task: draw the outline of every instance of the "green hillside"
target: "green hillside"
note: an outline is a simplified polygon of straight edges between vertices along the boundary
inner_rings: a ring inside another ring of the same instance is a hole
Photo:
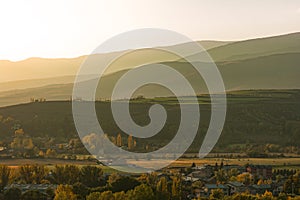
[[[263,38],[254,39],[243,41],[234,42],[223,46],[210,49],[208,52],[215,62],[226,61],[233,61],[246,59],[275,54],[280,54],[300,52],[300,33],[292,33],[292,34]],[[198,56],[192,55],[188,57],[192,60],[196,60]]]
[[[75,76],[71,75],[73,76],[62,76],[49,78],[39,79],[32,79],[15,81],[1,82],[0,85],[0,90],[1,92],[5,91],[16,90],[32,88],[35,88],[50,85],[56,84],[60,84],[73,83],[75,79]]]
[[[300,135],[300,113],[298,112],[300,108],[300,90],[253,90],[251,91],[238,91],[228,94],[228,110],[224,130],[216,148],[219,151],[225,151],[239,144],[274,144],[282,146],[295,145],[300,145],[299,139]],[[67,141],[71,138],[76,137],[76,131],[73,123],[71,109],[71,102],[45,102],[43,103],[32,103],[0,108],[1,121],[0,126],[0,137],[4,140],[11,140],[12,132],[11,126],[16,123],[21,124],[27,134],[33,137],[53,137],[59,141]],[[160,103],[166,108],[168,115],[168,119],[166,125],[158,135],[148,139],[139,139],[138,144],[147,144],[164,145],[173,137],[177,130],[180,118],[179,107],[174,98],[159,98],[157,99],[148,99],[132,101],[131,109],[133,118],[139,125],[145,125],[150,122],[147,113],[149,107],[155,103]],[[115,136],[121,132],[114,122],[112,118],[109,102],[96,102],[96,108],[100,122],[105,132],[110,135]],[[209,98],[205,95],[199,97],[201,116],[200,128],[195,142],[190,150],[197,151],[208,126],[210,115],[210,109]],[[11,121],[5,120],[11,116]]]
[[[299,66],[300,62],[300,53],[291,53],[287,54],[279,54],[231,62],[224,62],[216,63],[222,75],[226,89],[227,91],[236,90],[259,89],[295,89],[300,88],[300,82],[299,78],[300,70]],[[24,102],[28,102],[31,97],[39,98],[44,97],[49,100],[68,100],[72,94],[73,84],[69,84],[58,84],[35,88],[2,92],[0,92],[0,106],[12,105]],[[207,92],[206,86],[201,78],[190,64],[182,62],[169,62],[164,64],[168,65],[179,71],[181,73],[191,82],[194,87],[195,91],[199,94]],[[97,98],[110,98],[112,90],[116,81],[127,71],[123,70],[103,77],[100,82],[101,85],[98,89]],[[160,96],[168,96],[172,94],[158,85],[148,85],[137,91],[136,95],[141,95],[149,97]],[[170,77],[173,84],[177,84],[177,82]],[[179,89],[182,86],[177,85]],[[207,64],[203,63],[204,67]]]

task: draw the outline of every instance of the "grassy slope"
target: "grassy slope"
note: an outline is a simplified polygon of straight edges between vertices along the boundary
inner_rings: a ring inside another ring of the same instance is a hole
[[[260,56],[265,56],[275,54],[280,54],[296,52],[300,52],[300,33],[293,33],[291,34],[271,37],[265,38],[254,39],[243,41],[236,42],[228,44],[223,46],[210,49],[208,52],[211,56],[215,62],[226,61],[233,61],[246,59],[253,58]],[[188,57],[194,61],[198,56],[192,55]]]
[[[279,36],[235,42],[205,41],[200,42],[205,49],[210,49],[208,51],[215,61],[225,61],[240,60],[262,56],[295,52],[300,52],[300,33]],[[61,76],[71,75],[75,74],[86,57],[85,55],[77,58],[63,59],[55,59],[33,58],[27,59],[22,61],[14,62],[4,60],[0,61],[0,83],[13,80],[38,79]],[[139,49],[122,59],[120,59],[112,65],[111,69],[106,73],[122,70],[146,63],[161,62],[169,61],[178,59],[179,58],[169,53],[161,53],[161,51],[145,49]],[[174,49],[183,49],[186,55],[192,55],[187,46],[187,44],[183,44],[167,47],[171,50]],[[110,53],[108,54],[97,54],[91,58],[98,61],[116,55],[116,53]],[[29,81],[21,83],[14,83],[14,89],[19,89],[24,88]],[[47,85],[45,82],[41,83],[36,82],[36,87]],[[0,85],[0,92],[5,87]],[[194,56],[189,56],[193,60]],[[32,86],[30,83],[27,88]],[[51,84],[51,80],[48,84]]]
[[[24,89],[41,87],[43,86],[56,84],[60,84],[73,83],[75,78],[76,77],[72,75],[70,76],[63,76],[48,78],[37,79],[33,79],[14,81],[4,82],[0,83],[0,91],[2,92],[7,91]]]
[[[261,144],[271,143],[283,145],[300,145],[299,141],[300,133],[300,116],[299,112],[300,106],[299,100],[300,96],[300,90],[283,90],[279,91],[267,90],[260,90],[258,91],[241,91],[228,94],[228,111],[224,129],[218,144],[218,148],[224,148],[234,144],[256,143]],[[71,137],[74,137],[74,126],[72,121],[71,106],[71,102],[47,102],[45,103],[34,103],[0,108],[0,115],[6,116],[11,116],[21,122],[28,133],[34,136],[43,136],[48,135],[54,137],[69,138],[71,133],[62,131],[67,130],[72,132]],[[154,144],[164,145],[173,137],[176,132],[179,121],[179,106],[174,104],[174,99],[170,98],[158,99],[145,102],[138,101],[131,106],[134,120],[139,124],[144,125],[148,123],[149,119],[146,114],[149,106],[155,103],[162,103],[165,107],[168,113],[168,120],[163,130],[156,136],[148,140],[139,140],[140,143],[147,142]],[[121,132],[112,119],[109,103],[97,103],[96,107],[102,126],[106,133],[113,135]],[[210,115],[210,105],[206,102],[210,101],[206,96],[199,97],[201,112],[201,120],[198,135],[192,147],[194,150],[198,148],[208,126]],[[0,133],[2,138],[6,136],[10,137],[9,133]]]
[[[263,89],[291,89],[300,88],[300,82],[298,76],[300,73],[299,62],[300,64],[300,53],[291,53],[287,54],[280,54],[232,62],[221,62],[217,64],[222,75],[227,90]],[[64,100],[69,99],[72,93],[73,84],[58,84],[43,87],[21,90],[17,90],[4,92],[0,92],[0,106],[18,104],[16,103],[28,102],[30,97],[45,97],[50,100]],[[181,62],[170,62],[166,64],[181,72],[195,87],[194,87],[197,93],[201,93],[206,92],[206,88],[201,78],[197,74],[196,72],[189,64]],[[105,76],[100,82],[102,86],[98,90],[97,98],[108,98],[116,80],[124,74],[126,70],[122,71]],[[158,86],[147,86],[140,90],[140,94],[151,97],[154,96],[164,96],[172,94]],[[172,80],[172,84],[176,84],[176,80]],[[182,87],[179,84],[178,87]]]
[[[36,88],[37,87],[53,84],[54,80],[59,79],[57,83],[69,83],[70,76],[65,82],[62,81],[63,76],[75,75],[86,56],[82,56],[77,58],[48,59],[42,58],[32,58],[21,61],[15,62],[4,60],[0,60],[0,91],[15,89],[31,88],[34,82]],[[207,41],[201,41],[200,43],[205,49],[209,50],[210,55],[218,62],[221,61],[234,61],[275,54],[281,54],[295,52],[300,52],[300,32],[291,34],[266,38],[255,39],[237,42]],[[169,53],[163,53],[159,51],[151,49],[139,49],[127,55],[125,58],[120,59],[113,64],[111,68],[107,73],[119,71],[146,63],[173,61],[172,60],[179,58]],[[180,49],[184,51],[186,55],[192,54],[194,53],[189,52],[189,43],[183,44],[166,47],[169,50]],[[97,61],[117,55],[114,53],[109,53],[107,54],[100,54],[92,56],[92,59]],[[12,80],[19,80],[15,82],[4,83]],[[54,77],[53,80],[48,77]],[[38,80],[29,80],[31,79],[40,79]]]

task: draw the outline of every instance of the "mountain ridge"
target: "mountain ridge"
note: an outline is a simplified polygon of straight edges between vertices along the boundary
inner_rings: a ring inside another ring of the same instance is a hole
[[[298,67],[300,62],[300,53],[289,53],[287,54],[278,54],[231,62],[223,62],[217,63],[218,67],[223,78],[226,90],[229,91],[251,89],[300,89],[300,81],[298,78],[298,74],[300,74],[300,68]],[[41,87],[36,87],[29,89],[24,89],[2,92],[0,92],[0,106],[17,104],[23,102],[28,102],[31,97],[41,98],[42,97],[51,100],[65,100],[71,98],[73,87],[73,83],[67,83],[65,84],[58,84],[48,85]],[[173,67],[175,70],[179,70],[192,84],[197,94],[205,93],[205,85],[196,73],[194,69],[188,63],[178,62],[168,62],[166,63],[162,63]],[[102,88],[98,88],[98,92],[95,98],[109,98],[109,97],[114,85],[114,81],[119,79],[119,78],[128,71],[124,70],[102,77],[101,81]],[[166,92],[166,91],[157,86],[146,86],[139,94],[149,94],[148,97],[159,96],[167,96],[171,94]],[[173,84],[176,84],[176,80],[174,80]],[[100,96],[99,91],[101,91],[102,96]]]

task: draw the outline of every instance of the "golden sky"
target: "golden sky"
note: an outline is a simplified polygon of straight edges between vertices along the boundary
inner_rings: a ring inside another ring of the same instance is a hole
[[[138,28],[162,28],[176,31],[196,40],[237,40],[281,34],[300,31],[300,0],[246,0],[242,1],[238,0],[153,0],[62,0],[18,0],[10,0],[8,1],[0,1],[0,60],[20,60],[32,57],[74,57],[89,54],[103,41],[122,32]]]

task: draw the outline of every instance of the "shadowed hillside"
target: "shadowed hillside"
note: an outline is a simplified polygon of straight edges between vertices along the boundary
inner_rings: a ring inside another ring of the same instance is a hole
[[[300,116],[299,112],[300,106],[299,100],[300,96],[300,90],[260,90],[258,91],[238,91],[228,94],[228,109],[227,116],[223,132],[216,148],[223,151],[238,144],[275,144],[283,146],[292,145],[300,145],[299,141],[300,133]],[[25,131],[33,137],[53,137],[61,142],[77,136],[72,117],[71,106],[71,102],[44,102],[42,103],[32,103],[21,105],[0,108],[0,115],[3,117],[0,132],[0,137],[4,140],[11,140],[11,136],[14,131],[9,127],[16,123],[22,124]],[[147,115],[149,107],[155,103],[159,103],[164,106],[168,114],[168,118],[165,126],[159,134],[149,139],[138,139],[138,144],[145,143],[159,145],[164,145],[173,137],[177,130],[180,118],[179,107],[176,98],[168,98],[146,99],[134,100],[130,108],[134,120],[141,125],[145,125],[150,122]],[[115,136],[122,131],[118,128],[113,120],[109,102],[96,102],[96,108],[103,130],[110,135]],[[197,151],[204,135],[207,129],[210,117],[210,109],[209,98],[205,95],[198,98],[200,104],[201,116],[200,129],[191,150]],[[10,125],[5,120],[8,116],[17,122],[12,121]]]

